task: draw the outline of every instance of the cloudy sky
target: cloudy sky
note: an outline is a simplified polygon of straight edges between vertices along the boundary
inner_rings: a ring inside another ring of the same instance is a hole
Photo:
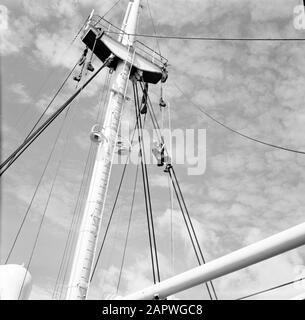
[[[169,79],[164,88],[164,97],[171,105],[172,129],[207,129],[206,170],[203,175],[195,176],[188,175],[191,162],[175,167],[207,261],[209,261],[304,221],[305,160],[303,156],[269,148],[241,138],[203,117],[189,101],[205,108],[210,114],[227,125],[253,137],[291,148],[305,150],[305,128],[304,87],[305,75],[304,42],[264,42],[160,40],[161,52],[169,61]],[[8,28],[1,31],[1,114],[2,158],[6,157],[23,139],[44,109],[67,74],[80,56],[83,48],[80,38],[70,44],[92,9],[102,16],[116,1],[76,0],[2,0],[8,11]],[[89,132],[95,123],[107,76],[105,70],[72,105],[59,142],[9,263],[27,263],[45,206],[58,161],[61,165],[30,269],[33,279],[32,299],[52,299],[53,292],[90,145]],[[217,37],[254,37],[303,38],[305,30],[295,30],[293,22],[293,10],[300,0],[188,0],[151,1],[152,13],[158,34]],[[1,264],[5,260],[40,177],[57,133],[62,123],[62,117],[12,166],[2,178],[1,221]],[[149,170],[161,273],[163,279],[196,266],[196,261],[177,204],[171,214],[167,176],[155,166],[150,165]],[[304,274],[304,248],[301,248],[217,280],[213,283],[220,299],[235,299],[247,294],[292,280]],[[130,165],[107,241],[89,296],[93,299],[104,299],[115,294],[129,215],[135,166]],[[126,258],[119,292],[122,296],[152,284],[142,187],[139,181]],[[302,284],[256,297],[260,299],[287,299],[305,290]],[[105,212],[104,226],[113,203],[122,167],[115,165]],[[143,1],[138,32],[148,34],[153,32],[146,1]],[[177,295],[177,298],[208,299],[207,293],[200,286]],[[128,1],[123,0],[107,17],[119,26]],[[69,81],[65,89],[55,102],[54,109],[75,90],[75,82]],[[123,121],[134,119],[132,100],[126,104]],[[153,101],[157,101],[161,87],[150,86]],[[172,227],[174,253],[171,257],[170,231]],[[151,46],[157,47],[153,39],[140,39]],[[173,147],[183,153],[182,145],[177,143]],[[176,85],[182,88],[188,98],[176,89]],[[156,114],[161,119],[157,104]],[[95,59],[95,67],[101,64]]]

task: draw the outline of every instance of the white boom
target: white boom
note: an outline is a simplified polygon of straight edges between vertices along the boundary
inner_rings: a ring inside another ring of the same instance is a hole
[[[79,300],[86,299],[96,249],[97,241],[103,215],[105,201],[111,172],[113,157],[115,146],[117,140],[123,105],[126,97],[126,94],[132,62],[133,50],[130,50],[128,62],[124,61],[119,62],[116,69],[108,106],[103,128],[103,135],[105,139],[99,146],[97,153],[83,218],[76,247],[66,299],[71,300]],[[129,2],[122,28],[125,33],[120,36],[119,40],[128,47],[132,46],[135,40],[135,36],[128,36],[127,34],[135,35],[136,31],[140,0],[134,0]]]
[[[163,299],[169,296],[206,282],[223,276],[236,271],[296,248],[305,244],[305,223],[303,223],[280,233],[224,256],[193,269],[168,279],[150,287],[139,291],[133,294],[124,297],[123,300],[151,300],[157,297]]]

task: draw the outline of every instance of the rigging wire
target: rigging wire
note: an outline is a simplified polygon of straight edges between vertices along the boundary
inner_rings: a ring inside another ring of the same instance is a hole
[[[267,142],[259,139],[254,138],[248,135],[242,133],[230,127],[222,122],[218,120],[209,113],[204,109],[198,105],[194,103],[188,95],[174,82],[174,84],[176,87],[185,98],[186,100],[203,114],[210,119],[219,125],[232,132],[248,140],[270,147],[294,153],[301,154],[305,155],[305,151],[289,148],[270,143]]]
[[[70,261],[72,252],[72,247],[74,240],[75,235],[71,232],[75,230],[75,226],[79,224],[78,223],[80,218],[80,211],[78,210],[79,206],[80,195],[82,191],[85,175],[90,165],[90,161],[93,150],[93,143],[91,142],[85,165],[85,169],[84,169],[78,194],[77,197],[76,204],[74,208],[71,221],[67,239],[66,241],[64,250],[61,262],[56,281],[55,286],[53,290],[52,299],[55,299],[56,295],[58,295],[58,300],[60,300],[62,295]],[[59,282],[61,277],[63,277],[62,282]],[[77,83],[76,89],[79,87]],[[79,102],[79,96],[78,99]]]
[[[121,183],[122,183],[124,178],[127,165],[129,161],[130,153],[131,152],[129,152],[127,161],[125,165],[121,180],[119,188],[114,205],[112,211],[110,215],[110,219],[109,219],[104,237],[101,247],[99,251],[97,259],[94,266],[92,274],[90,278],[90,284],[92,280],[96,271],[97,267],[105,242],[109,229],[112,219],[118,196],[121,188]],[[135,133],[136,127],[137,126],[135,126],[133,134],[131,141],[132,141],[131,144],[132,145]],[[131,73],[131,68],[130,71]],[[137,119],[138,121],[138,116]],[[131,151],[130,149],[129,151]],[[125,93],[126,95],[126,92]],[[109,178],[110,180],[110,177]]]
[[[199,264],[200,266],[201,262],[198,255],[200,255],[203,263],[205,263],[205,261],[199,242],[194,228],[187,208],[176,174],[172,165],[168,173],[169,173],[179,204],[179,205],[181,209],[188,232]],[[156,131],[161,131],[151,103],[150,97],[148,95],[148,108],[154,127]],[[212,290],[216,299],[218,299],[212,280],[210,283]],[[199,253],[198,253],[192,236],[191,235],[191,231],[193,233],[198,250],[199,248]],[[212,296],[209,287],[208,289],[208,284],[206,284],[210,297],[212,300]],[[141,87],[144,94],[144,88],[141,83]],[[178,194],[180,194],[180,195],[182,202],[181,204]],[[173,176],[172,178],[170,170],[174,171],[173,172]],[[176,189],[175,187],[174,180],[178,188]],[[185,209],[185,214],[182,205],[182,203]],[[191,229],[190,231],[188,224],[190,225]],[[167,152],[168,154],[168,152],[165,147],[164,147]],[[161,133],[160,136],[162,137]]]
[[[98,115],[97,120],[98,123],[102,121],[105,117],[105,113],[106,109],[107,99],[109,95],[111,86],[110,88],[110,86],[112,77],[112,72],[111,74],[110,69],[107,74],[106,80],[106,84],[105,86],[107,90],[105,90],[103,98],[103,107],[100,111]]]
[[[157,31],[156,28],[152,14],[151,8],[150,7],[149,0],[146,0],[149,14],[152,24],[154,32],[155,37],[157,35]],[[158,50],[161,57],[161,52],[160,45],[158,39],[159,38],[156,38],[156,42],[158,47]]]
[[[86,173],[88,168],[89,160],[91,155],[92,149],[92,142],[89,149],[89,151],[86,158],[85,165],[82,176],[81,181],[80,187],[78,192],[76,204],[75,208],[73,211],[73,213],[69,228],[69,230],[62,257],[59,269],[55,283],[55,285],[53,291],[52,299],[56,299],[55,298],[58,293],[60,286],[60,278],[62,277],[64,268],[65,268],[65,264],[67,261],[67,253],[69,249],[71,242],[71,238],[73,227],[75,223],[77,215],[76,214],[80,196],[82,189]]]
[[[280,146],[274,144],[268,143],[264,141],[256,139],[241,133],[238,131],[229,127],[216,119],[207,112],[206,111],[201,109],[201,108],[191,101],[176,83],[174,83],[177,88],[184,96],[188,98],[189,102],[194,106],[201,112],[209,118],[218,124],[231,131],[245,138],[258,143],[271,147],[295,153],[304,154],[305,154],[305,152],[303,151],[293,149]],[[213,283],[211,281],[211,284],[214,294],[217,300],[217,297]],[[244,299],[251,296],[255,295],[257,294],[255,294],[244,297],[239,299]],[[153,116],[153,112],[150,112],[150,115]],[[156,126],[155,127],[155,128],[160,130],[160,128]],[[260,293],[258,294],[269,291],[267,290]],[[156,117],[155,120],[157,122]],[[279,286],[280,287],[283,285]],[[277,288],[279,287],[274,287]],[[273,287],[272,290],[274,289]]]
[[[27,135],[24,141],[26,141],[26,139],[28,139],[31,134],[35,129],[40,121],[48,110],[56,98],[59,94],[62,89],[63,88],[70,77],[71,75],[74,71],[77,65],[77,62],[70,72],[58,90],[55,94],[54,96],[48,105],[45,109],[44,111],[36,122],[30,131]],[[8,164],[9,167],[13,162],[15,158],[16,157],[13,157]]]
[[[117,295],[118,293],[121,281],[122,273],[125,261],[126,254],[129,237],[130,230],[132,218],[134,206],[135,197],[137,184],[138,178],[139,161],[136,168],[136,171],[134,185],[132,199],[130,213],[129,217],[127,230],[124,247],[122,261],[121,263],[119,277],[116,292]]]
[[[43,179],[48,168],[52,158],[59,138],[62,132],[64,123],[65,123],[65,119],[64,118],[63,124],[56,137],[52,147],[42,173],[40,177],[37,185],[35,189],[34,193],[28,206],[25,214],[20,225],[10,250],[4,264],[7,264],[10,258],[15,247],[21,232],[26,221],[31,208],[40,187]]]
[[[129,163],[129,158],[124,165],[118,189],[116,195],[115,199],[111,212],[110,216],[105,232],[100,249],[91,275],[90,279],[90,283],[91,283],[95,274],[98,264],[102,251],[104,247],[105,243],[110,227],[111,223],[114,213],[117,203],[121,189],[124,179],[127,167],[127,166]]]
[[[265,293],[281,288],[297,283],[305,280],[305,277],[302,277],[302,278],[284,283],[270,288],[260,291],[254,293],[237,299],[235,300],[243,300],[247,298],[259,295]]]
[[[147,196],[146,187],[144,170],[142,153],[141,138],[140,133],[139,131],[138,134],[138,139],[140,150],[141,163],[143,186],[144,190],[144,194],[146,213],[148,229],[149,244],[150,250],[151,263],[152,267],[153,279],[154,283],[156,283],[156,277],[153,249],[151,232],[150,225],[149,212],[147,200]],[[137,109],[137,101],[135,96],[136,115],[138,116]],[[137,120],[137,126],[138,132],[139,130],[139,125]]]
[[[61,162],[61,158],[58,163],[54,177],[51,186],[45,207],[42,216],[35,239],[33,247],[28,261],[26,269],[29,270],[37,245],[40,234],[46,214],[48,207],[54,188]],[[60,136],[62,134],[67,118],[70,109],[68,108],[66,112],[65,116],[60,129],[57,135],[52,149],[50,155],[49,160],[48,158],[46,169],[48,166],[50,158],[51,159],[54,152]],[[19,293],[18,301],[19,300],[23,289],[27,273],[25,273],[22,284]],[[27,217],[27,215],[31,208],[31,206],[33,202],[31,201],[25,217]],[[35,191],[35,195],[33,198],[34,201],[34,199],[36,195],[36,191],[39,187],[39,184],[38,187]],[[21,230],[24,224],[26,218],[25,218],[22,224]],[[45,169],[43,172],[42,178],[43,177],[46,171]],[[18,232],[18,237],[20,233],[21,232]]]
[[[55,186],[59,171],[62,161],[62,157],[61,157],[58,162],[55,173],[49,193],[47,201],[45,205],[44,209],[36,236],[34,243],[26,269],[29,270],[30,267],[32,262],[37,245],[40,234],[46,215],[53,192]],[[20,298],[20,296],[23,289],[24,284],[26,277],[26,273],[25,273],[19,294],[19,296],[18,301]],[[63,130],[70,109],[68,107],[63,123],[62,128]],[[66,144],[68,140],[67,138],[65,144],[63,151],[64,149],[65,151]],[[60,134],[62,131],[61,129]],[[68,137],[69,136],[65,137],[68,138]]]
[[[174,274],[174,237],[173,220],[174,205],[173,200],[173,189],[170,179],[169,175],[168,177],[168,184],[170,199],[170,252],[171,270],[172,274]]]
[[[145,34],[135,33],[133,34],[125,33],[126,35],[139,37],[150,38],[166,39],[177,40],[183,40],[204,41],[231,41],[260,42],[258,41],[267,42],[283,42],[287,41],[292,42],[297,41],[301,41],[301,42],[305,41],[305,38],[277,38],[273,37],[267,38],[257,38],[259,37],[252,38],[246,37],[248,38],[230,37],[203,37],[199,36],[197,37],[191,36],[169,35],[159,35]],[[105,31],[105,33],[112,34],[121,34],[121,32],[111,31]]]
[[[140,107],[138,90],[137,83],[133,83],[133,87],[135,104],[135,108],[137,119],[138,141],[139,141],[141,161],[142,174],[144,189],[145,201],[148,224],[148,230],[150,239],[151,259],[152,257],[153,272],[154,284],[156,281],[160,282],[160,273],[157,248],[155,232],[153,216],[152,211],[151,198],[149,184],[148,174],[146,161],[145,150],[143,135],[143,128],[140,113]],[[155,266],[156,270],[153,270]],[[155,277],[156,274],[157,280]]]
[[[156,241],[153,216],[152,212],[151,199],[149,185],[149,181],[147,169],[145,151],[143,135],[143,130],[141,118],[138,89],[137,83],[133,84],[134,88],[134,96],[137,120],[138,138],[140,148],[141,164],[143,183],[145,199],[145,203],[146,207],[148,228],[150,248],[151,252],[152,267],[154,284],[157,282],[155,278],[157,274],[157,281],[160,282],[160,275],[158,257]],[[149,1],[147,0],[147,5],[148,9],[154,32],[156,35],[156,29],[154,21],[150,7]],[[158,39],[155,40],[157,44],[160,56],[161,56],[161,52],[160,45]],[[147,197],[149,201],[149,213],[147,207]],[[156,271],[154,271],[154,260],[156,264]],[[154,258],[153,257],[152,250],[154,250]],[[151,232],[149,231],[151,226]],[[144,171],[142,170],[144,166]],[[148,216],[150,212],[150,217]],[[150,238],[152,234],[152,239]],[[143,93],[144,95],[144,88]],[[153,249],[152,245],[153,242]],[[146,114],[145,117],[146,120]]]
[[[46,113],[58,95],[70,77],[78,64],[78,62],[77,62],[72,69],[66,78],[63,83],[55,94],[55,95],[45,109],[42,114],[36,122],[33,127],[29,133],[26,138],[28,138],[30,134],[34,131],[40,121]],[[90,16],[89,14],[88,16],[77,33],[74,37],[69,45],[63,52],[61,56],[63,56],[69,49],[74,43],[80,34],[87,23]],[[51,73],[54,73],[54,69],[53,72]]]
[[[187,207],[185,201],[181,188],[174,169],[172,166],[169,170],[169,174],[172,181],[173,183],[171,172],[172,171],[174,179],[178,189],[178,193],[178,195],[177,193],[175,188],[174,183],[173,184],[177,198],[178,199],[178,196],[179,193],[185,210],[187,220],[186,224],[189,224],[191,228],[192,233],[202,261],[198,260],[199,265],[204,264],[206,263],[200,244],[196,233],[193,224]],[[212,281],[207,282],[206,284],[208,289],[208,285],[209,282],[210,286],[211,285],[214,296],[217,301],[218,297]],[[181,209],[182,207],[180,203],[179,199],[178,201]],[[191,238],[191,233],[189,233],[189,234]],[[209,289],[208,290],[210,295],[210,291]],[[196,253],[197,258],[199,258],[197,255]],[[188,230],[190,232],[189,227]],[[196,250],[195,248],[194,246],[194,250]],[[194,245],[193,241],[192,242]]]
[[[110,176],[109,174],[108,180],[106,185],[106,189],[105,193],[107,196],[109,186]],[[113,55],[112,55],[107,59],[108,60],[109,60],[110,64],[112,60],[113,62]],[[124,98],[126,97],[127,89],[127,84],[125,90],[123,97]],[[121,124],[121,120],[122,116],[121,114],[119,121],[119,125]],[[116,135],[116,137],[115,146],[117,143],[118,135]],[[112,161],[111,163],[110,172],[111,170],[113,165]],[[128,77],[130,76],[131,68],[129,69],[129,73]],[[91,282],[92,276],[90,276],[89,284]],[[114,155],[114,150],[113,148],[112,155],[113,157]]]
[[[19,146],[14,153],[12,153],[2,164],[1,162],[0,169],[1,169],[19,152],[29,143],[31,143],[37,138],[37,134],[39,136],[57,117],[60,113],[64,111],[71,103],[86,87],[97,75],[104,67],[108,66],[108,64],[112,60],[108,58],[104,63],[97,71],[94,75],[87,80],[68,100],[55,112],[34,132],[24,141],[24,143]]]
[[[37,129],[10,155],[0,166],[1,171],[0,176],[4,175],[3,174],[23,153],[43,132],[72,102],[86,87],[97,75],[102,69],[108,65],[112,58],[108,58],[103,64],[96,72],[96,73],[89,78],[67,101],[55,112]]]
[[[100,248],[98,254],[93,270],[90,280],[90,282],[92,281],[97,268],[98,263],[105,243],[113,216],[114,211],[116,206],[118,197],[120,192],[123,180],[125,175],[126,167],[128,163],[130,155],[130,152],[126,163],[127,164],[125,164],[118,190],[116,196],[115,200],[110,216],[106,229],[104,237]],[[133,135],[131,141],[132,141],[131,144],[133,143],[135,132],[137,125],[136,125],[134,129]],[[137,123],[140,116],[141,115],[137,115]]]
[[[162,136],[160,133],[160,127],[157,120],[156,116],[152,107],[152,103],[149,96],[148,97],[148,108],[150,115],[152,119],[153,124],[157,132],[158,134],[159,132],[160,143],[162,140]],[[192,237],[190,236],[197,259],[200,265],[199,253],[198,255],[198,253],[194,243]],[[216,299],[218,299],[217,296],[215,289],[212,282],[210,284],[212,288],[212,290]],[[205,263],[205,260],[203,256],[202,251],[198,241],[198,245],[201,257],[202,257],[203,263]],[[207,287],[209,294],[212,300],[212,296],[211,294],[207,284]],[[140,83],[142,91],[143,91],[144,94],[144,88],[141,83]],[[192,228],[195,235],[195,240],[196,238],[196,234],[194,229]],[[189,216],[189,220],[192,227],[192,223],[190,218]],[[168,152],[165,146],[165,150]],[[181,188],[180,190],[180,191],[182,195]],[[189,230],[189,235],[191,234]],[[187,223],[186,226],[188,227]],[[180,199],[178,198],[177,198],[178,200]],[[179,207],[182,208],[182,206]],[[184,213],[184,211],[181,212]]]
[[[93,279],[101,256],[109,230],[112,220],[115,208],[116,208],[117,200],[118,197],[121,189],[121,185],[122,185],[126,170],[126,168],[129,162],[130,155],[131,149],[128,155],[128,157],[123,170],[121,180],[119,184],[118,190],[116,195],[114,204],[112,208],[111,213],[109,218],[104,236],[102,242],[101,246],[98,253],[97,258],[94,265],[92,274],[90,278],[90,283],[91,283]],[[136,125],[135,125],[131,139],[128,139],[131,141],[131,145],[133,145],[134,138],[136,130]],[[106,99],[108,95],[110,90],[110,86],[109,86],[107,94],[104,99]]]
[[[95,26],[104,18],[123,0],[117,0],[117,2],[112,5],[113,6],[109,8],[104,15],[100,17],[99,21],[95,24]]]
[[[70,44],[70,46],[73,45],[76,40],[82,31],[83,29],[86,25],[90,17],[90,13],[85,20],[81,27],[78,31],[74,38],[73,39]],[[64,52],[65,53],[67,50],[64,51]]]
[[[35,123],[32,128],[26,136],[27,137],[23,140],[26,141],[33,132],[41,120],[49,109],[53,103],[54,101],[60,93],[67,82],[74,71],[78,63],[76,63],[72,69],[66,77],[64,81],[61,85],[57,91],[54,96],[49,103]],[[9,165],[11,165],[12,164],[14,157],[10,160]]]
[[[179,39],[198,40],[223,40],[238,41],[242,40],[251,41],[282,41],[286,40],[291,41],[303,41],[304,39],[261,39],[255,38],[251,39],[225,38],[226,39],[220,38],[190,38],[180,37]],[[36,247],[39,235],[46,212],[56,179],[58,172],[58,165],[51,189],[45,210],[42,219],[33,250],[28,267],[31,263],[35,248]],[[298,151],[277,146],[267,143],[265,143],[256,139],[249,137],[238,132],[231,128],[230,130],[242,136],[254,141],[270,146],[289,151],[300,153],[305,153],[305,152]],[[244,299],[251,296],[279,288],[286,285],[294,283],[298,281],[304,280],[304,278],[298,280],[275,287],[239,299]],[[126,241],[124,251],[124,257],[125,254],[127,243],[131,217],[132,212],[131,210]],[[173,39],[177,39],[172,37],[159,36],[155,34],[154,38],[160,38],[160,37],[169,39],[169,38]],[[36,127],[42,117],[41,117],[27,137],[27,139]],[[138,173],[138,166],[137,171],[135,184],[135,188],[136,188],[137,177]],[[134,191],[132,205],[133,208],[133,205],[135,194],[135,190]],[[230,128],[223,124],[221,125],[228,129]],[[148,35],[137,35],[142,36],[148,37]],[[119,0],[113,7],[121,1]],[[182,201],[184,202],[183,196]],[[174,171],[173,172],[176,178]],[[180,189],[179,184],[178,187]],[[220,122],[217,123],[221,124]],[[122,273],[122,267],[121,270]],[[120,275],[121,277],[121,272]],[[119,288],[119,283],[118,286]]]
[[[72,247],[75,240],[76,233],[72,234],[72,231],[76,229],[76,227],[79,223],[82,204],[85,196],[86,187],[89,181],[89,173],[86,178],[86,173],[92,172],[93,167],[93,163],[91,164],[94,152],[94,146],[93,142],[91,142],[88,154],[86,160],[85,167],[83,173],[75,207],[73,211],[73,217],[70,225],[69,232],[64,251],[62,259],[62,267],[60,267],[57,278],[53,293],[53,298],[55,298],[57,291],[59,295],[59,299],[61,298],[63,291],[68,269],[70,263],[72,252]],[[105,107],[105,105],[110,83],[110,74],[108,71],[106,78],[104,89],[101,93],[98,111],[95,121],[98,123],[100,122],[100,117]],[[62,276],[62,282],[60,285],[59,281]]]
[[[169,169],[169,176],[173,186],[176,197],[178,201],[179,206],[186,226],[189,237],[191,241],[192,245],[194,251],[199,265],[203,264],[201,263],[205,264],[205,261],[202,255],[202,259],[203,261],[201,262],[199,255],[199,254],[197,251],[196,245],[195,245],[191,230],[190,231],[189,223],[187,220],[187,213],[185,213],[185,210],[182,205],[177,188],[175,183],[177,183],[173,178],[171,173]],[[210,299],[213,300],[213,299],[208,283],[205,283]],[[197,242],[197,240],[198,242],[195,231],[193,234],[195,237],[196,243],[198,247],[198,244],[200,249],[200,245]],[[191,224],[192,227],[192,221],[190,224]]]
[[[94,55],[94,50],[95,50],[98,37],[99,36],[96,36],[94,42],[93,48],[92,48],[90,57],[89,62],[87,65],[88,67],[88,64],[92,64],[92,61],[94,57],[97,57],[95,56]],[[87,66],[86,75],[87,75],[89,71]]]
[[[41,115],[37,120],[30,131],[29,132],[26,137],[25,140],[29,138],[29,137],[33,132],[41,120],[47,112],[53,103],[54,101],[58,96],[74,71],[77,65],[78,65],[78,61],[73,67],[66,77],[65,79],[59,88],[56,92],[54,96],[49,103]]]
[[[80,187],[75,206],[73,212],[73,217],[75,217],[71,230],[70,235],[70,242],[67,249],[68,255],[67,255],[65,264],[61,283],[58,285],[59,297],[59,301],[61,298],[63,293],[64,287],[68,273],[68,270],[72,257],[73,250],[72,252],[73,245],[75,241],[76,235],[76,230],[81,218],[81,212],[82,204],[84,200],[86,188],[89,182],[89,176],[90,178],[89,172],[92,172],[94,164],[93,158],[94,152],[93,143],[91,143],[89,152],[88,157],[86,161],[84,175]],[[86,172],[88,173],[86,178]]]
[[[59,291],[60,285],[59,280],[60,282],[60,279],[63,275],[67,258],[67,254],[71,243],[71,237],[73,228],[77,218],[76,212],[77,212],[76,208],[77,209],[79,202],[80,196],[82,189],[86,172],[87,172],[89,161],[93,148],[93,142],[91,142],[85,162],[84,170],[83,171],[80,186],[77,197],[75,209],[73,211],[72,218],[70,223],[69,230],[67,238],[65,242],[65,245],[59,269],[55,283],[54,289],[53,290],[52,299],[55,299],[56,295]],[[96,118],[98,119],[99,115],[100,112],[102,108],[101,105],[104,92],[101,92],[100,106],[98,110],[98,114]]]
[[[86,24],[90,16],[89,15],[82,25],[70,43],[63,51],[60,55],[60,60],[70,49],[70,48],[74,43]],[[38,90],[36,94],[36,96],[38,96],[49,80],[53,75],[55,73],[55,69],[53,69],[46,77],[42,84]],[[29,110],[30,109],[26,109],[25,112],[22,113],[16,123],[15,123],[14,127],[18,126],[18,125],[22,118],[23,119],[25,115]],[[34,130],[36,124],[35,124],[32,130]],[[46,112],[45,110],[44,113]]]
[[[74,212],[70,223],[69,230],[68,234],[67,239],[65,242],[65,245],[59,268],[56,279],[54,289],[53,288],[52,300],[54,300],[58,291],[59,283],[60,279],[62,275],[62,271],[64,266],[65,261],[69,243],[72,230],[72,225],[74,224],[75,212]],[[81,190],[82,182],[84,178],[85,173],[85,169],[82,176],[81,185],[79,189],[78,198]],[[90,149],[87,158],[87,160],[88,160],[90,152]],[[87,161],[86,162],[86,167],[87,165]]]
[[[171,204],[170,211],[171,209],[170,216],[170,229],[171,235],[170,233],[171,245],[170,249],[171,257],[171,270],[173,275],[174,273],[174,238],[173,219],[174,208],[173,197],[174,199],[173,192],[173,187],[171,183],[169,175],[168,176],[168,183],[170,198],[170,206]],[[170,136],[170,141],[169,152],[170,152],[169,156],[172,160],[172,153],[173,155],[172,146],[172,133],[171,114],[171,104],[167,101],[168,107],[168,125]]]
[[[149,113],[151,117],[152,122],[158,136],[157,137],[159,141],[159,143],[162,143],[162,134],[160,132],[161,130],[159,125],[153,108],[152,107],[152,102],[149,95],[147,95],[147,100],[149,103],[147,104],[149,108],[148,109]],[[140,86],[143,93],[144,95],[144,86],[140,81]]]

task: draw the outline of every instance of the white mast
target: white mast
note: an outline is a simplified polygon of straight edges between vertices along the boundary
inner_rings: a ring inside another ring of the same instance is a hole
[[[112,165],[114,150],[117,139],[123,105],[125,100],[129,77],[133,60],[133,50],[129,50],[128,62],[124,61],[120,61],[117,66],[114,76],[114,80],[110,96],[103,128],[103,135],[105,139],[99,146],[97,153],[89,190],[82,222],[76,247],[66,299],[71,300],[79,300],[86,299],[96,248],[107,191]],[[124,32],[119,39],[125,46],[131,47],[135,40],[135,36],[128,36],[127,34],[135,35],[136,31],[140,0],[130,0],[125,16],[122,28]]]

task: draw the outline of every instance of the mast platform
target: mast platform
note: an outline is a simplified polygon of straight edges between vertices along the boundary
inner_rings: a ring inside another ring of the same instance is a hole
[[[168,61],[158,53],[139,41],[136,40],[132,48],[123,44],[112,35],[122,35],[124,34],[122,30],[116,27],[106,20],[100,17],[95,15],[89,22],[82,37],[82,40],[89,49],[103,62],[113,53],[115,56],[113,68],[116,68],[118,61],[128,61],[130,56],[130,51],[135,50],[134,59],[131,74],[133,74],[136,70],[140,71],[143,81],[149,83],[156,84],[160,81],[166,82],[167,76],[166,66]]]

